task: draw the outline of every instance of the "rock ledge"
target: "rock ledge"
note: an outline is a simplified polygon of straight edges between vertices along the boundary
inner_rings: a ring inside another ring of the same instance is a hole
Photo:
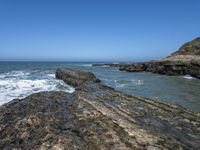
[[[20,150],[24,149],[53,150],[99,150],[97,149],[106,150],[155,150],[168,149],[172,150],[177,149],[200,149],[200,115],[179,106],[144,98],[126,95],[111,88],[97,83],[96,78],[90,74],[81,74],[80,80],[80,71],[72,70],[58,70],[60,76],[57,75],[58,79],[62,78],[65,82],[75,84],[77,87],[75,93],[57,92],[45,92],[34,94],[24,99],[16,99],[0,107],[0,149],[11,149]],[[91,81],[84,79],[91,75]]]

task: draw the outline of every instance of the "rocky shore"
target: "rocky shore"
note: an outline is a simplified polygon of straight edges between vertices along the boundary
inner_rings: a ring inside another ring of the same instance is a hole
[[[120,150],[145,149],[150,150],[173,149],[200,149],[200,114],[192,112],[180,106],[144,98],[126,95],[120,92],[116,91],[112,88],[102,85],[99,80],[91,73],[69,69],[65,70],[58,69],[56,73],[56,77],[77,88],[74,93],[58,92],[45,92],[34,94],[24,99],[16,99],[0,107],[0,149],[11,149],[20,150],[24,149],[57,150],[73,150],[77,149],[86,150],[90,149],[95,150],[99,149],[106,150]]]
[[[127,65],[122,66],[119,68],[121,71],[134,72],[142,72],[142,71],[155,73],[169,75],[189,75],[196,78],[200,78],[200,63],[196,63],[192,61],[191,62],[177,61],[155,61],[153,62],[138,63]]]
[[[177,51],[176,52],[160,61],[154,61],[142,63],[137,63],[126,65],[120,66],[120,70],[122,71],[135,72],[139,72],[143,71],[155,73],[170,75],[189,75],[196,78],[200,78],[200,38],[197,38],[193,40],[192,41],[185,44]]]
[[[119,64],[114,67],[119,67],[119,70],[123,71],[132,72],[144,72],[142,71],[161,74],[170,75],[189,75],[196,78],[200,78],[200,38],[197,38],[183,45],[179,50],[175,52],[171,55],[163,59],[164,60],[146,62],[127,64]],[[115,66],[112,64],[107,64],[107,66]]]

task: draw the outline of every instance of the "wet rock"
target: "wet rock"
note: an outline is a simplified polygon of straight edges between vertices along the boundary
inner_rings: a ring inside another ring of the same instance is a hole
[[[79,134],[78,130],[76,128],[70,120],[68,112],[68,104],[72,99],[72,95],[64,92],[41,92],[43,93],[34,94],[24,99],[20,100],[15,100],[5,105],[0,107],[0,149],[15,149],[19,150],[24,149],[60,149],[86,149],[90,148],[90,147]]]
[[[92,73],[78,70],[68,69],[62,70],[64,69],[57,69],[56,74],[56,78],[59,79],[63,80],[63,81],[69,85],[76,87],[82,85],[82,84],[91,83],[95,82],[96,83],[100,82],[100,80],[96,78],[94,74]]]
[[[131,64],[120,66],[120,68],[118,68],[122,71],[133,72],[139,72],[146,71],[147,67],[147,64],[145,63],[134,63],[136,64]]]
[[[90,80],[91,81],[78,84],[75,93],[57,92],[45,92],[34,94],[24,99],[16,99],[0,107],[0,149],[36,149],[51,150],[59,149],[63,150],[78,149],[85,150],[89,149],[94,150],[98,149],[111,150],[156,149],[200,149],[200,115],[190,111],[180,106],[166,103],[150,99],[126,95],[111,88],[97,83]],[[63,70],[62,77],[64,81],[73,72],[74,76],[70,76],[70,81],[78,78],[79,71]]]
[[[128,96],[109,88],[105,89],[95,85],[86,85],[83,89],[88,89],[89,93],[84,90],[80,90],[75,92],[76,99],[70,107],[73,112],[71,112],[74,122],[81,132],[100,149],[148,149],[152,148],[157,149],[196,149],[200,148],[200,117],[196,114],[179,106],[139,97]]]
[[[161,74],[170,75],[191,75],[191,76],[196,78],[200,78],[200,64],[193,62],[187,62],[169,61],[158,61],[156,62],[137,63],[128,65],[124,65],[119,68],[121,71],[134,72],[149,72]]]

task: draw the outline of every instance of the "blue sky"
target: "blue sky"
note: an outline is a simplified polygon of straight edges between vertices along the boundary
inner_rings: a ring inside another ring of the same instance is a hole
[[[200,36],[200,13],[199,8],[200,4],[200,0],[72,0],[0,0],[0,60],[55,60],[78,61],[128,61],[143,60],[158,59],[170,54],[176,50],[185,42]]]

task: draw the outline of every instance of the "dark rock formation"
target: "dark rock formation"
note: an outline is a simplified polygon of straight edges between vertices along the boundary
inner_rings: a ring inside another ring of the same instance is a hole
[[[185,44],[176,52],[171,55],[160,61],[154,61],[142,63],[137,63],[125,65],[121,65],[120,68],[120,70],[124,71],[133,72],[139,72],[144,71],[162,74],[171,75],[190,75],[196,78],[200,78],[200,38],[198,38],[186,44]]]
[[[63,80],[63,81],[69,85],[76,87],[82,85],[86,83],[91,83],[95,82],[96,83],[100,82],[100,80],[96,78],[94,74],[93,73],[77,70],[67,69],[65,70],[61,69],[57,69],[56,74],[56,78],[59,79]]]
[[[60,149],[77,149],[85,150],[89,149],[94,150],[98,149],[113,150],[121,150],[144,149],[150,150],[165,149],[193,149],[195,150],[200,149],[200,114],[192,112],[179,106],[139,97],[129,96],[115,90],[109,87],[96,83],[96,80],[91,80],[86,83],[84,79],[84,83],[77,87],[75,92],[71,94],[63,92],[44,92],[32,95],[22,100],[15,100],[0,107],[0,149],[43,149],[41,150],[51,149],[55,150]],[[67,76],[73,84],[78,85],[80,82],[78,77],[81,72],[69,70],[62,71],[62,79],[68,82]],[[81,78],[86,78],[83,74]]]
[[[122,66],[119,68],[121,71],[136,72],[141,72],[143,71],[155,73],[169,75],[190,75],[196,78],[200,78],[200,64],[194,62],[192,63],[185,62],[171,61],[158,61],[156,62],[150,62],[142,63],[138,63],[127,65]]]
[[[42,93],[34,94],[24,99],[20,100],[15,100],[5,105],[0,108],[0,149],[4,149],[9,150],[13,149],[20,150],[24,149],[31,150],[38,149],[45,150],[52,149],[56,150],[60,148],[61,149],[88,149],[89,146],[79,134],[79,132],[70,120],[68,110],[68,104],[72,99],[72,95],[64,92],[44,92]]]

